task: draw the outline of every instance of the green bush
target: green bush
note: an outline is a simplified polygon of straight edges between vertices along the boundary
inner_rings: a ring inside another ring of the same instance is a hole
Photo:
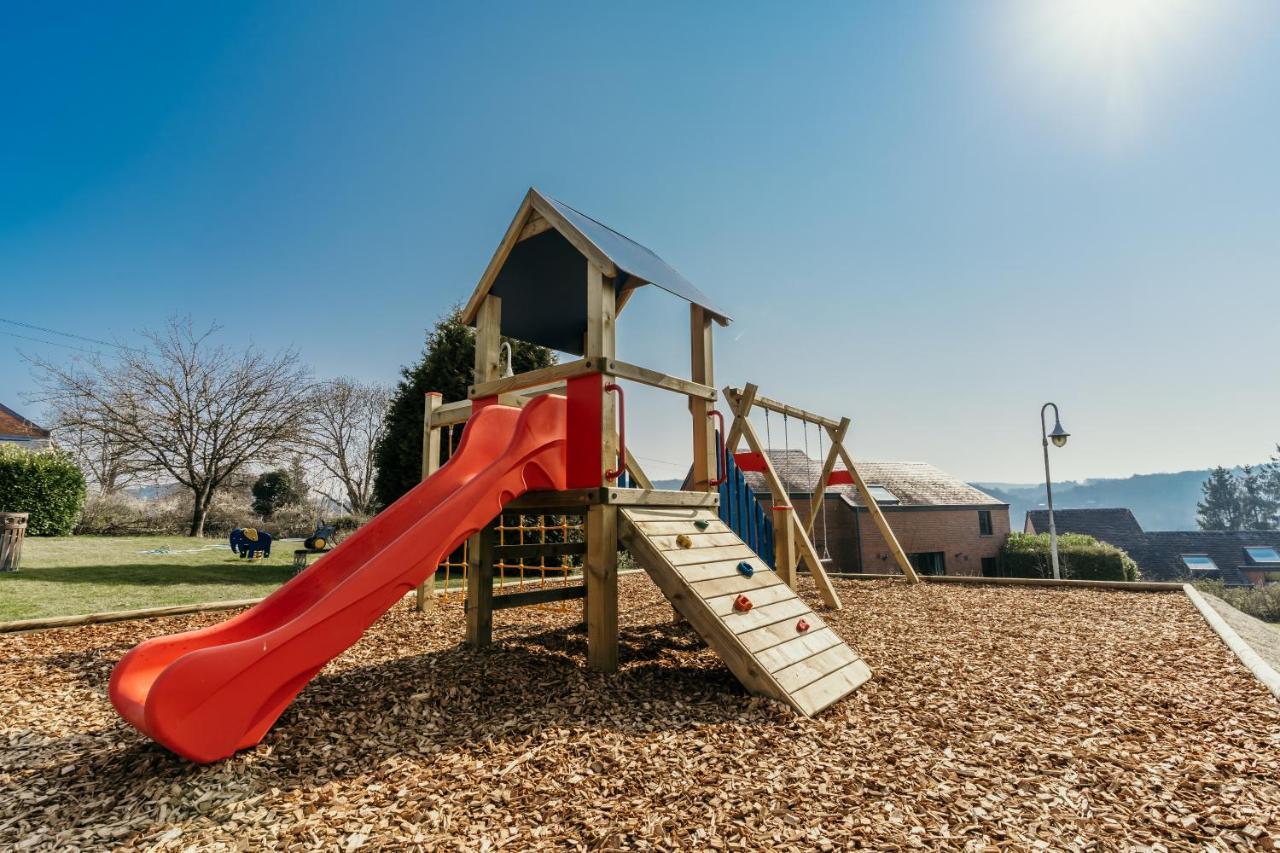
[[[32,535],[70,535],[84,506],[86,492],[85,479],[79,468],[67,454],[55,450],[33,451],[8,444],[0,446],[0,512],[29,512],[28,533]]]
[[[1270,585],[1259,588],[1253,587],[1225,587],[1220,580],[1195,581],[1194,586],[1201,591],[1215,596],[1238,610],[1266,622],[1280,622],[1280,585]]]
[[[1121,549],[1082,534],[1063,534],[1058,537],[1058,546],[1061,574],[1064,579],[1081,580],[1135,581],[1139,578],[1138,565]],[[1052,578],[1052,566],[1048,534],[1011,533],[1001,551],[1000,560],[1000,573],[1006,577]]]

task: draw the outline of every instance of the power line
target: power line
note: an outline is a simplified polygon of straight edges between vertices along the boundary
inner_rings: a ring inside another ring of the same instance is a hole
[[[81,340],[126,351],[137,351],[132,348],[115,343],[99,339],[62,331],[11,319],[0,317],[0,322],[43,332]]]
[[[47,345],[52,345],[90,354],[98,354],[96,351],[68,344],[40,339],[4,330],[0,330],[0,334],[22,339]]]

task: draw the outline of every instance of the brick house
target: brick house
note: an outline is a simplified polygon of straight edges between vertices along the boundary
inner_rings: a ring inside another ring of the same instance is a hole
[[[0,444],[15,444],[30,449],[46,449],[52,445],[51,431],[38,426],[15,411],[0,403]]]
[[[1280,574],[1280,531],[1145,531],[1129,509],[1125,508],[1055,509],[1054,518],[1058,533],[1080,533],[1123,549],[1137,564],[1144,580],[1165,581],[1181,581],[1205,578],[1218,579],[1228,586],[1262,586],[1270,575]],[[1027,511],[1023,532],[1048,533],[1048,510]]]
[[[858,462],[858,469],[916,570],[925,574],[996,576],[998,553],[1010,533],[1009,505],[925,462]],[[828,487],[810,538],[820,556],[830,555],[829,570],[837,572],[896,573],[896,566],[878,530],[853,486]],[[769,456],[801,518],[807,517],[813,489],[821,473],[821,463],[798,450],[770,450]],[[746,473],[747,482],[766,507],[772,502],[762,474]]]

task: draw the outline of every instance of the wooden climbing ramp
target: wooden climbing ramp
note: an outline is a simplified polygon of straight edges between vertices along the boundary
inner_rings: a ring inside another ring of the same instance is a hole
[[[672,603],[749,691],[781,701],[808,716],[814,715],[855,690],[871,676],[870,668],[765,562],[719,519],[715,509],[691,508],[631,507],[620,509],[620,539]],[[735,601],[745,594],[752,606],[746,611],[735,609]],[[752,568],[749,577],[739,567],[744,561]],[[802,620],[809,626],[803,632],[797,627]]]

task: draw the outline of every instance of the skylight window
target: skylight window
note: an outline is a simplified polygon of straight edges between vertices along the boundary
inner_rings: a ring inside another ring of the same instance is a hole
[[[868,490],[875,501],[879,504],[886,504],[895,505],[901,503],[901,499],[887,488],[883,486],[875,485],[868,485]]]
[[[1212,559],[1206,555],[1189,555],[1183,554],[1181,558],[1185,566],[1192,571],[1214,571],[1218,568]]]
[[[1280,555],[1274,547],[1246,547],[1244,550],[1252,561],[1256,563],[1280,563]]]

